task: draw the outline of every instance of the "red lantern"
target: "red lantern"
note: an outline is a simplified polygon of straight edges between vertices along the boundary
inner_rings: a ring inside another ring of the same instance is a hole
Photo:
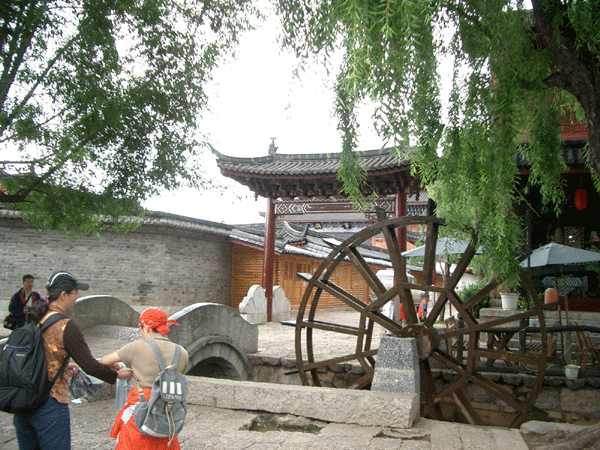
[[[585,190],[583,189],[577,189],[575,192],[575,206],[577,210],[582,210],[586,209],[587,205],[587,195]]]
[[[545,290],[544,297],[544,302],[545,304],[557,302],[559,298],[557,289],[553,288],[548,288]]]

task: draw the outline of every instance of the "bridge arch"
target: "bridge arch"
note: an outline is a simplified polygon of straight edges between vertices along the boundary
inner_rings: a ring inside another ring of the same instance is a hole
[[[190,358],[188,375],[222,378],[247,381],[251,375],[251,366],[246,354],[256,352],[258,348],[258,326],[245,321],[236,309],[221,304],[211,303],[199,303],[188,306],[170,317],[179,323],[179,327],[172,327],[169,337],[173,341],[183,346],[188,351]]]
[[[191,375],[247,381],[251,375],[251,365],[246,354],[256,352],[258,348],[258,327],[242,318],[237,309],[214,303],[199,303],[188,306],[169,317],[180,325],[172,327],[168,336],[170,340],[181,345],[187,350],[190,357],[188,374]],[[136,328],[139,324],[139,313],[126,303],[114,297],[106,295],[98,295],[81,298],[76,302],[73,315],[82,330],[99,325],[113,325]]]

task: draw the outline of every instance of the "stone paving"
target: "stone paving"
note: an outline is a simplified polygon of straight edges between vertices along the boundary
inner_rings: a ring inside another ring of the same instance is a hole
[[[182,450],[217,449],[235,450],[240,449],[357,449],[448,450],[477,449],[502,450],[528,450],[527,446],[517,430],[476,427],[421,419],[413,428],[406,430],[378,427],[371,427],[311,421],[297,425],[296,431],[291,431],[295,425],[281,425],[285,430],[250,431],[260,414],[252,412],[239,411],[190,405],[186,420],[186,424],[179,437]],[[114,417],[114,399],[107,399],[95,402],[71,405],[72,445],[74,449],[105,450],[114,448],[114,440],[108,436]],[[11,416],[0,412],[0,448],[7,450],[18,450]],[[309,430],[316,430],[319,434],[312,434]]]
[[[472,426],[421,419],[411,428],[405,430],[381,427],[369,427],[316,421],[292,416],[277,417],[278,422],[273,426],[259,425],[273,418],[257,412],[233,410],[190,405],[185,427],[180,435],[181,448],[185,450],[208,449],[358,449],[448,450],[477,449],[502,450],[524,450],[529,449],[518,430]],[[114,449],[114,441],[107,436],[114,420],[114,399],[110,398],[89,403],[71,404],[72,442],[74,449]],[[294,358],[294,327],[273,323],[259,325],[259,355]],[[103,326],[86,330],[85,335],[94,355],[99,357],[116,349],[137,336],[136,331]],[[0,448],[7,450],[17,450],[11,415],[0,413]],[[353,345],[346,341],[344,336],[329,345]],[[344,312],[333,312],[338,323],[344,320]]]

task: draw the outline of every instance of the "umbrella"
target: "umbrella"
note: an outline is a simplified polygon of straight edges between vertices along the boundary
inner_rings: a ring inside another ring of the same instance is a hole
[[[600,261],[600,253],[572,247],[555,243],[549,243],[533,251],[530,256],[521,263],[523,268],[532,267],[558,266],[572,264],[579,264]]]
[[[452,238],[442,238],[437,241],[435,251],[436,256],[442,255],[461,254],[465,252],[469,244],[468,241]],[[401,253],[402,257],[421,257],[425,256],[425,247],[427,246],[423,245]],[[481,249],[478,249],[476,253],[481,254]]]
[[[557,273],[560,272],[562,280],[562,293],[565,300],[565,312],[567,324],[569,323],[569,307],[567,293],[567,283],[564,274],[565,271],[574,267],[568,267],[568,265],[600,261],[600,253],[585,250],[555,243],[549,243],[533,251],[529,257],[520,263],[523,268],[538,268],[536,271],[541,274],[544,270],[548,271],[553,270],[555,273],[554,285],[558,290],[560,286],[557,280]],[[567,341],[568,347],[566,353],[567,358],[569,357],[571,336],[569,331],[567,335]],[[559,322],[562,323],[560,316],[560,307],[559,310]]]

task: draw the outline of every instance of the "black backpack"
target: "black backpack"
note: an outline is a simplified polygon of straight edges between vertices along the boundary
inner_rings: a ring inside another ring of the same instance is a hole
[[[23,326],[14,330],[9,336],[7,344],[4,349],[0,363],[0,411],[11,413],[16,413],[34,410],[42,406],[49,397],[49,393],[54,383],[64,371],[68,358],[65,358],[59,370],[53,380],[48,380],[47,367],[42,332],[57,321],[67,317],[59,313],[55,313],[47,318],[41,326],[29,321]]]

